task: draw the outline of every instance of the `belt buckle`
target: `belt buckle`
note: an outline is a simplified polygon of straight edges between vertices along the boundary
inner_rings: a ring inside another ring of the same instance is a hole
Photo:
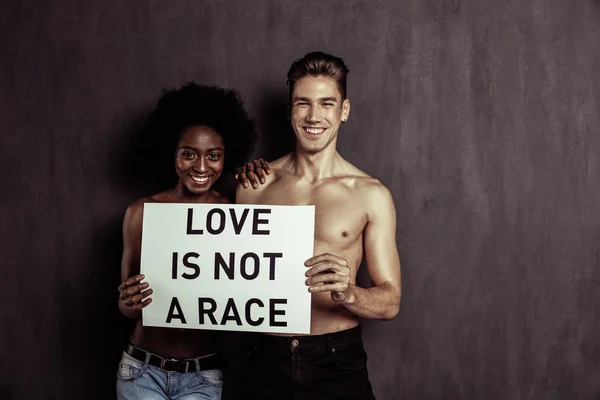
[[[175,363],[180,362],[180,360],[174,359],[166,359],[166,358],[162,360],[160,366],[161,371],[165,372],[169,372],[169,371],[165,369],[165,364],[166,362]],[[184,361],[185,363],[185,372],[187,373],[189,369],[189,363],[188,361]]]

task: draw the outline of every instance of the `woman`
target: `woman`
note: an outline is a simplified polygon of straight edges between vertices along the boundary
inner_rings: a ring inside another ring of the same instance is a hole
[[[234,168],[243,164],[251,153],[256,137],[254,124],[246,112],[236,91],[190,83],[177,90],[168,91],[161,97],[151,119],[152,126],[175,143],[175,171],[179,180],[173,188],[133,202],[126,210],[123,225],[124,248],[122,257],[119,308],[127,318],[137,319],[136,326],[120,362],[117,377],[117,395],[119,400],[142,399],[173,399],[183,397],[187,400],[200,399],[220,399],[222,387],[222,364],[217,353],[217,332],[206,330],[174,329],[142,326],[141,309],[151,304],[152,289],[140,273],[140,259],[143,209],[146,202],[171,203],[232,203],[233,199],[225,195],[215,187],[223,173],[232,173]],[[252,164],[262,177],[264,172],[270,173],[268,166],[263,160],[256,160]],[[256,187],[258,183],[257,175],[252,175],[249,182]]]

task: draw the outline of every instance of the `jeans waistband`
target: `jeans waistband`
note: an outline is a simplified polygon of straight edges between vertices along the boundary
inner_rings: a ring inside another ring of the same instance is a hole
[[[222,368],[223,363],[219,356],[215,354],[200,357],[185,359],[171,359],[162,357],[130,344],[125,348],[125,353],[140,361],[159,368],[165,372],[179,372],[183,373],[204,370],[218,369]]]
[[[334,353],[339,350],[354,345],[358,345],[362,347],[362,341],[361,326],[359,326],[342,331],[318,335],[302,336],[277,336],[265,334],[250,334],[246,336],[245,343],[258,348],[272,350],[270,351],[298,354],[305,354]]]

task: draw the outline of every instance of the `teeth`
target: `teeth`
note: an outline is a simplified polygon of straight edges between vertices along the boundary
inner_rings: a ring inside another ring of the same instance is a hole
[[[197,182],[202,183],[207,182],[209,179],[209,177],[199,177],[191,176],[192,179]]]
[[[322,133],[325,129],[323,128],[305,128],[308,133],[313,134],[318,134]]]

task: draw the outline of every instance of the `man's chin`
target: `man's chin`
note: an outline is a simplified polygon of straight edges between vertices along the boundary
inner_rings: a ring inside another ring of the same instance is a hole
[[[312,142],[307,143],[305,142],[299,141],[297,146],[297,150],[299,150],[305,153],[316,153],[320,152],[326,148],[327,147],[325,143],[321,142],[316,142],[318,143]]]

